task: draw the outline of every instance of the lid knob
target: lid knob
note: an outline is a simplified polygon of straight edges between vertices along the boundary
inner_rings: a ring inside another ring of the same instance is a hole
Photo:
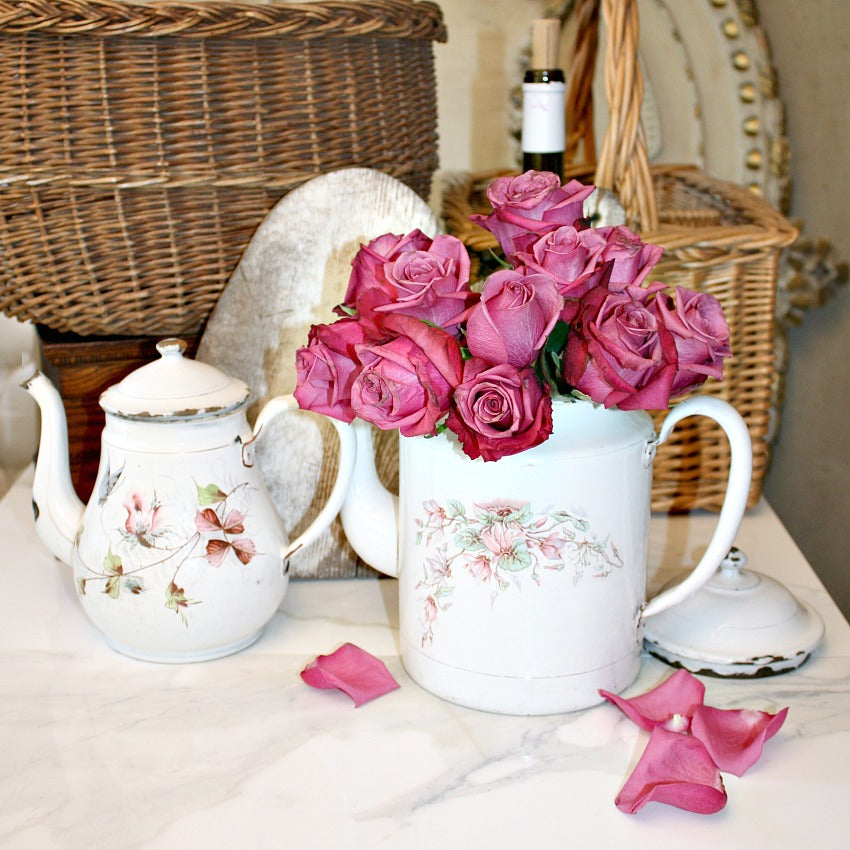
[[[173,337],[161,340],[155,345],[158,352],[162,357],[171,356],[182,356],[187,347],[187,343],[183,340],[178,338]]]
[[[709,582],[712,588],[731,591],[751,590],[761,584],[758,574],[745,569],[748,560],[746,554],[737,547],[733,547],[721,563],[717,571]]]

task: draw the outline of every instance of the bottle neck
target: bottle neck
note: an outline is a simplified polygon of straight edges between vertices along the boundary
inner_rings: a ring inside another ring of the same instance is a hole
[[[564,70],[556,68],[548,69],[527,69],[523,78],[525,83],[545,83],[556,82],[565,83]]]
[[[563,152],[549,152],[545,153],[533,152],[523,152],[523,171],[542,171],[555,173],[559,178],[563,179]]]

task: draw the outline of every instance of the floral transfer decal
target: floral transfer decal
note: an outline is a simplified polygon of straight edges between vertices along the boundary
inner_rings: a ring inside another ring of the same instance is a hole
[[[198,487],[198,501],[202,508],[196,513],[195,522],[198,532],[202,534],[213,535],[206,543],[206,557],[211,566],[219,567],[231,551],[243,565],[247,565],[256,553],[254,543],[249,539],[238,535],[243,535],[245,514],[238,510],[225,508],[228,495],[212,484],[202,488]]]
[[[121,534],[131,542],[135,542],[146,548],[156,548],[157,538],[161,538],[168,533],[168,528],[164,526],[161,506],[155,496],[149,501],[137,492],[132,492],[124,503],[124,507],[127,512],[127,517]]]
[[[84,596],[94,585],[113,600],[125,595],[140,595],[148,590],[145,579],[147,573],[160,567],[167,567],[171,572],[163,600],[165,607],[173,610],[188,627],[187,609],[202,600],[190,598],[177,580],[182,567],[192,558],[203,558],[210,567],[219,568],[226,564],[229,558],[244,566],[248,565],[257,553],[254,542],[245,535],[246,511],[234,503],[247,484],[240,484],[228,493],[215,484],[211,483],[203,486],[196,484],[196,500],[193,532],[180,531],[175,522],[169,520],[169,510],[159,500],[155,492],[148,494],[132,488],[122,505],[126,515],[122,526],[109,530],[110,544],[99,568],[87,567],[89,575],[77,579],[77,591]],[[105,502],[118,483],[119,471],[112,479],[101,503]]]
[[[470,513],[459,501],[450,500],[444,505],[430,499],[423,503],[423,515],[416,519],[416,544],[424,543],[427,551],[422,576],[416,587],[424,592],[422,647],[432,643],[438,614],[451,606],[457,571],[461,570],[491,590],[491,604],[495,605],[500,594],[513,588],[521,589],[525,578],[540,586],[545,571],[571,571],[574,586],[587,574],[595,578],[603,578],[624,565],[615,545],[608,539],[600,540],[592,533],[587,520],[561,510],[535,514],[527,502],[501,501],[474,504]]]

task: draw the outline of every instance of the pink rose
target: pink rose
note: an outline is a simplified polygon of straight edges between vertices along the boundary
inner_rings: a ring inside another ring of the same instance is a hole
[[[515,454],[545,441],[552,432],[552,409],[548,386],[541,386],[532,368],[519,370],[508,364],[491,365],[480,358],[474,357],[464,363],[462,383],[456,388],[447,427],[457,435],[466,454],[473,459],[480,457],[487,461],[494,461],[504,456]]]
[[[676,345],[671,334],[657,317],[652,305],[647,303],[651,290],[612,292],[600,285],[582,299],[581,308],[571,328],[563,360],[563,379],[596,402],[626,410],[640,409],[659,410],[668,407],[671,388],[677,365]]]
[[[355,350],[356,346],[363,343],[367,337],[364,327],[356,319],[344,318],[330,324],[313,325],[308,333],[308,345],[297,350],[296,357],[296,387],[294,395],[301,408],[311,410],[350,423],[354,417],[351,401],[351,388],[360,366]]]
[[[597,287],[608,289],[608,282],[613,263],[609,262],[584,275],[576,281],[566,295],[560,315],[560,319],[568,325],[573,323],[581,308],[583,297]]]
[[[449,333],[408,316],[392,315],[386,318],[386,327],[398,335],[388,341],[355,346],[362,367],[351,387],[351,404],[356,415],[384,430],[398,428],[403,436],[415,436],[436,433],[436,424],[448,413],[451,393],[460,380],[462,369],[462,359],[459,344]]]
[[[527,211],[533,218],[537,211],[545,208],[553,194],[561,188],[560,178],[555,173],[530,170],[518,176],[507,175],[495,178],[489,185],[486,191],[487,198],[494,210],[506,207]]]
[[[563,302],[555,283],[547,274],[524,274],[522,270],[500,270],[491,275],[485,283],[479,303],[472,310],[467,320],[466,339],[470,353],[494,363],[508,363],[518,368],[524,367],[533,361],[557,321]]]
[[[671,396],[677,396],[702,384],[709,377],[722,379],[723,358],[731,356],[729,329],[720,303],[713,295],[676,287],[675,298],[668,296],[658,296],[654,303],[660,319],[673,336],[678,356],[678,368],[671,390]]]
[[[424,249],[431,245],[431,240],[418,229],[404,236],[385,234],[360,247],[352,262],[352,270],[343,304],[350,309],[356,309],[357,303],[364,292],[377,288],[389,297],[391,293],[388,288],[384,274],[385,264],[394,262],[403,253]]]
[[[378,313],[397,312],[424,320],[448,329],[455,328],[462,312],[478,297],[469,288],[470,259],[463,243],[455,237],[447,235],[437,235],[429,246],[399,254],[395,260],[386,262],[382,268],[390,298],[388,302],[375,307]]]
[[[565,300],[559,317],[568,324],[572,322],[579,309],[579,299],[596,286],[606,281],[609,271],[605,265],[600,265],[600,256],[608,242],[592,228],[578,229],[566,225],[541,236],[532,246],[530,252],[521,252],[516,259],[523,263],[528,271],[548,274],[555,280],[560,294]]]
[[[531,247],[530,252],[523,252],[519,258],[529,271],[547,274],[554,279],[561,294],[566,297],[580,297],[587,289],[581,285],[597,267],[600,256],[608,243],[593,227],[580,230],[567,224],[541,236]]]
[[[574,179],[562,187],[557,176],[547,172],[530,171],[518,176],[497,178],[488,186],[487,195],[494,212],[487,216],[472,215],[471,220],[493,233],[498,240],[509,262],[516,266],[516,254],[528,250],[542,235],[563,225],[574,225],[582,217],[584,200],[592,193],[594,186],[585,186]]]
[[[665,250],[660,246],[641,242],[639,236],[624,226],[596,228],[596,233],[606,240],[606,246],[601,253],[599,259],[600,263],[614,261],[609,287],[613,292],[628,285],[639,286],[660,259]]]

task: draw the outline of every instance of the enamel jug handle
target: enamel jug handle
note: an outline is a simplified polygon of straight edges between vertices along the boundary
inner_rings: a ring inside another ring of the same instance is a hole
[[[330,494],[324,506],[314,520],[297,538],[286,545],[283,552],[283,559],[289,558],[301,549],[315,541],[334,519],[339,512],[346,495],[354,468],[355,454],[355,439],[353,430],[350,425],[335,419],[330,419],[338,434],[340,443],[340,451],[337,475]],[[254,424],[252,442],[260,436],[263,428],[269,421],[281,413],[301,409],[293,395],[282,395],[270,399],[261,410]]]
[[[642,616],[645,619],[671,607],[689,597],[711,578],[732,547],[747,505],[752,475],[752,450],[749,432],[743,419],[731,405],[719,399],[708,396],[694,396],[676,405],[663,421],[657,442],[658,446],[666,440],[677,423],[691,415],[704,415],[716,421],[726,434],[730,444],[731,460],[726,491],[716,528],[703,557],[691,573],[682,582],[653,598],[643,609]]]

